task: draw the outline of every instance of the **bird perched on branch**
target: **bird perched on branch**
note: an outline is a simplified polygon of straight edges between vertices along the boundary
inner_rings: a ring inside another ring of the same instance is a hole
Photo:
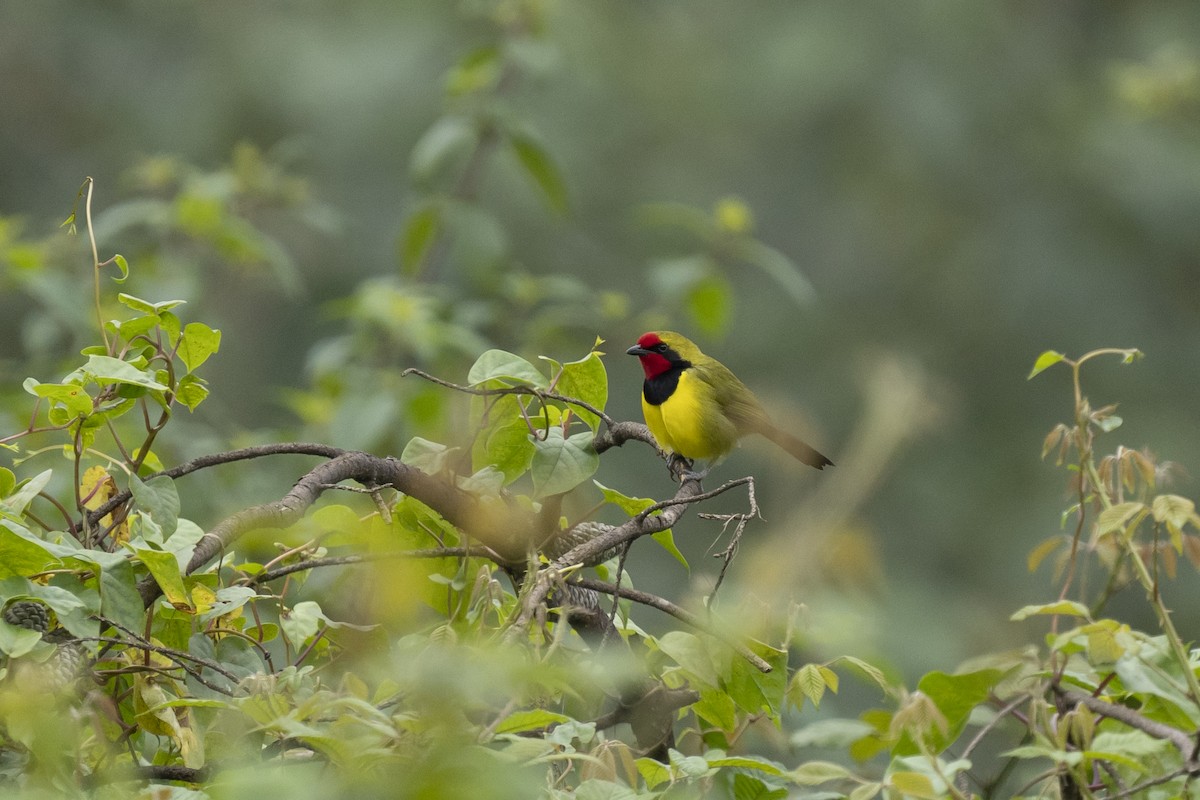
[[[693,342],[676,332],[656,331],[643,334],[626,352],[639,358],[645,375],[642,397],[642,406],[646,424],[660,445],[667,451],[690,461],[709,460],[709,469],[731,451],[741,437],[755,432],[770,439],[798,460],[818,469],[833,465],[832,461],[790,433],[775,425],[755,395],[724,365],[703,353]]]

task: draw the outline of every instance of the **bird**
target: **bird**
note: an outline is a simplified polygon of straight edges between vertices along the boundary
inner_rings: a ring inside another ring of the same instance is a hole
[[[709,462],[701,477],[726,456],[743,436],[756,433],[772,441],[798,460],[817,469],[834,465],[831,460],[773,422],[756,396],[723,364],[702,352],[698,346],[681,334],[673,331],[652,331],[644,334],[625,353],[639,357],[645,376],[642,393],[642,409],[647,426],[660,446],[669,453],[692,462],[703,459]]]

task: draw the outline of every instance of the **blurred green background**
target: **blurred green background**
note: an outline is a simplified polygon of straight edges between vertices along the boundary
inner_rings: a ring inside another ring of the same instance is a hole
[[[29,397],[18,388],[27,374],[51,380],[79,346],[66,320],[91,291],[87,243],[54,234],[85,175],[94,176],[100,254],[125,253],[135,274],[124,290],[151,300],[187,298],[187,313],[223,330],[223,348],[209,368],[214,398],[161,449],[165,461],[253,441],[305,437],[397,455],[410,435],[449,435],[453,414],[426,411],[428,396],[394,377],[405,366],[423,366],[460,381],[474,356],[490,345],[565,360],[582,357],[597,334],[607,340],[612,415],[638,419],[639,367],[621,353],[646,327],[678,327],[734,370],[839,467],[818,475],[782,458],[766,443],[744,445],[713,477],[758,474],[764,521],[753,524],[730,580],[772,606],[803,603],[812,648],[883,658],[908,677],[1030,640],[1030,630],[1006,620],[1017,606],[1058,596],[1049,565],[1030,575],[1025,554],[1056,530],[1069,498],[1064,472],[1038,459],[1044,434],[1072,410],[1067,370],[1025,381],[1036,356],[1048,348],[1075,355],[1100,346],[1140,347],[1148,356],[1132,368],[1099,361],[1084,373],[1094,405],[1120,401],[1125,425],[1108,438],[1200,470],[1200,4],[1193,2],[714,2],[702,0],[538,4],[542,28],[496,37],[516,2],[180,3],[43,1],[5,4],[0,32],[0,238],[7,252],[0,304],[0,393],[7,432],[26,424]],[[447,180],[412,163],[419,141],[448,110],[447,75],[472,52],[495,45],[520,67],[496,105],[534,131],[565,182],[569,212],[552,213],[511,154],[496,153],[477,186],[486,219],[470,218],[435,273],[399,279],[398,241],[419,204]],[[709,213],[728,197],[750,210],[755,238],[790,258],[813,291],[800,303],[763,269],[728,262],[710,279],[725,318],[702,326],[678,289],[688,238],[639,223],[644,203],[679,203]],[[238,241],[206,250],[160,225],[138,198],[162,196],[195,164],[193,190],[221,195],[221,169],[239,154],[281,208],[238,206],[282,246],[239,260]],[[648,545],[634,552],[630,568],[639,586],[677,597],[712,584],[707,550],[720,526],[690,517],[675,536],[694,564],[691,577]],[[208,509],[184,509],[202,525],[289,486],[300,461],[213,477]],[[632,494],[666,496],[666,472],[642,448],[607,455],[597,479]],[[1184,638],[1200,637],[1200,608],[1189,567],[1172,594]],[[22,261],[21,242],[53,240],[46,263]],[[409,309],[425,324],[388,330],[386,315]],[[413,296],[417,306],[368,306]],[[1185,471],[1175,491],[1195,493]]]

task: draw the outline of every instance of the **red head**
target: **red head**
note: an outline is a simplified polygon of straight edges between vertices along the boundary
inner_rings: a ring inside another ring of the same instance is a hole
[[[638,339],[637,344],[627,350],[627,354],[638,356],[645,374],[646,379],[652,379],[676,367],[689,365],[682,358],[670,341],[672,335],[668,332],[649,332],[644,334]]]

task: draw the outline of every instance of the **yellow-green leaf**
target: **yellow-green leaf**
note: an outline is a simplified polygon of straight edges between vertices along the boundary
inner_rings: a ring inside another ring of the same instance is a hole
[[[1049,367],[1062,361],[1065,357],[1062,353],[1051,350],[1042,353],[1037,359],[1031,371],[1027,377],[1027,380],[1032,378]]]

